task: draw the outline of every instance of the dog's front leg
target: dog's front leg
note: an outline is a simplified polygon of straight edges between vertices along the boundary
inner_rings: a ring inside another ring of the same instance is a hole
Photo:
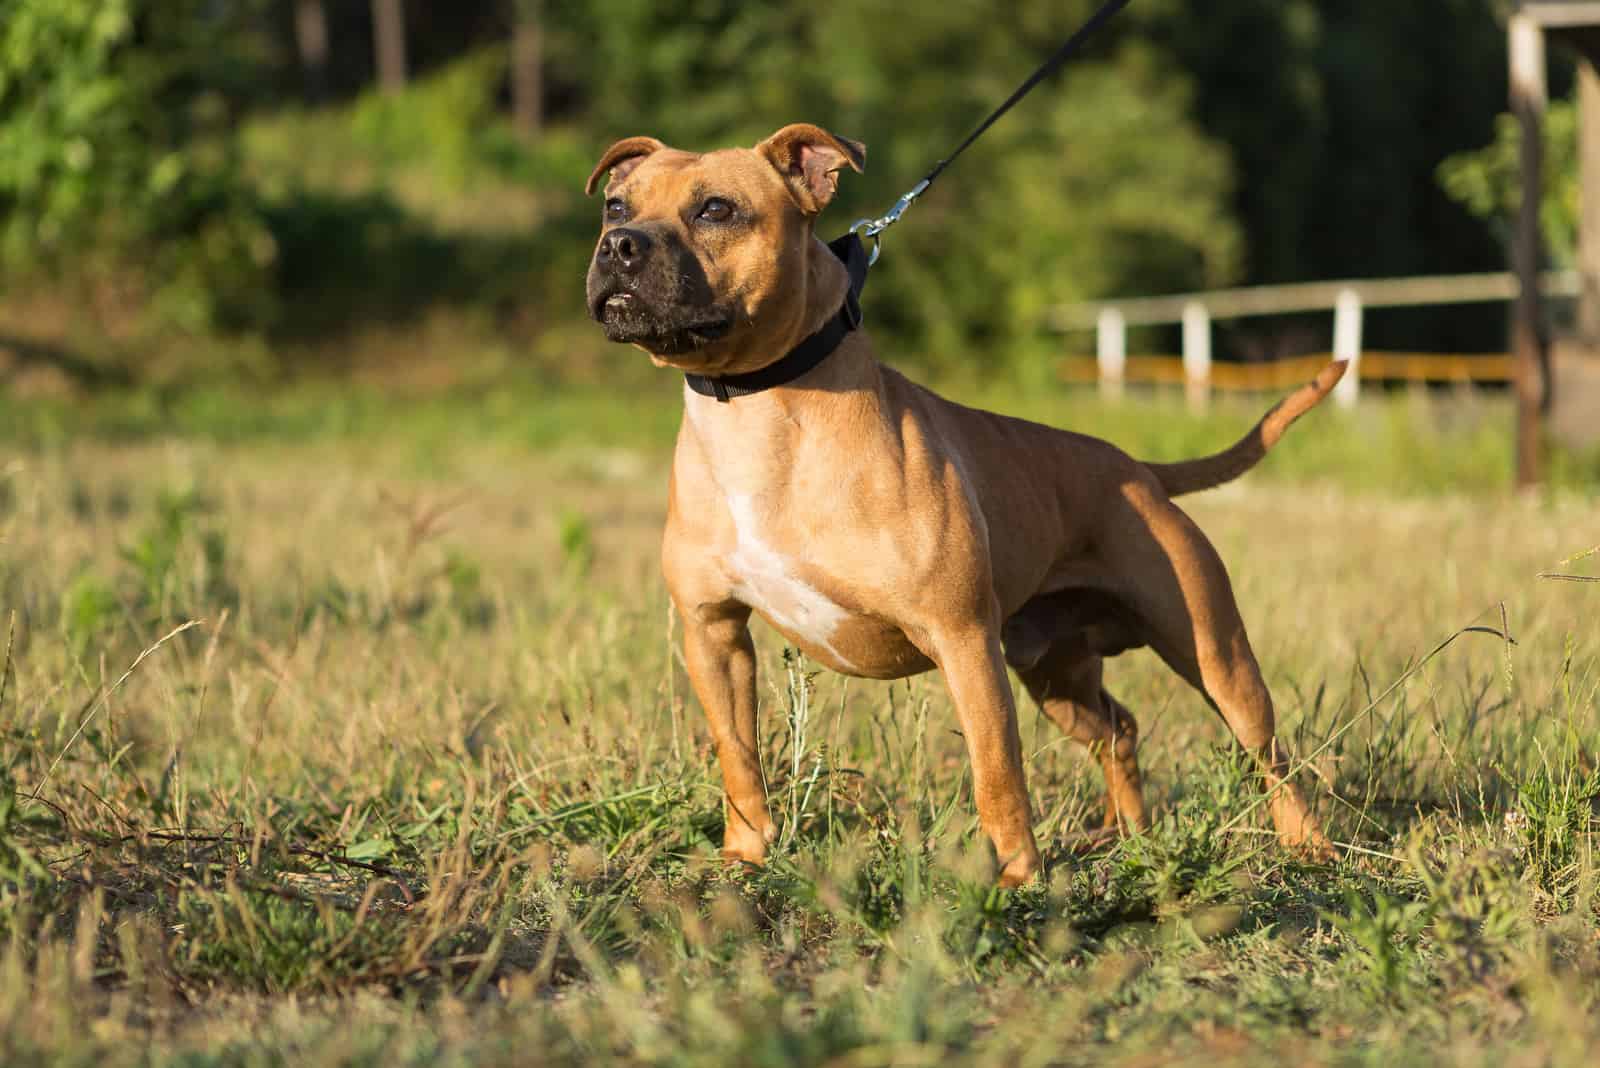
[[[1040,871],[1041,859],[1031,828],[1031,816],[1021,757],[1021,748],[1014,698],[1005,670],[1001,644],[996,628],[967,628],[936,642],[937,660],[946,677],[973,767],[975,797],[981,825],[994,845],[1000,869],[1000,884],[1009,887],[1020,886]]]
[[[756,717],[756,668],[753,643],[748,627],[750,610],[742,605],[727,604],[684,613],[686,661],[692,685],[707,717],[723,776],[726,824],[722,852],[725,858],[756,864],[764,862],[767,846],[777,835],[768,810],[766,789],[757,748]]]

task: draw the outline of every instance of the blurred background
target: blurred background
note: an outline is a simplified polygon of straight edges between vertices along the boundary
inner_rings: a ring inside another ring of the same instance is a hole
[[[84,403],[116,390],[118,410],[159,414],[186,390],[333,382],[412,392],[532,383],[543,392],[601,382],[672,394],[634,353],[608,346],[584,316],[581,281],[600,213],[581,188],[594,159],[615,138],[646,132],[687,149],[752,143],[787,121],[810,120],[868,143],[868,173],[849,177],[820,230],[830,237],[860,215],[879,214],[1094,10],[1091,0],[947,1],[909,14],[904,3],[667,0],[6,0],[0,15],[0,386],[15,420],[25,400]],[[1518,191],[1517,124],[1508,112],[1506,3],[1489,0],[1240,0],[1220,6],[1137,0],[1074,61],[989,133],[890,234],[868,297],[877,340],[890,358],[933,377],[1062,388],[1062,356],[1094,352],[1093,331],[1056,329],[1059,309],[1093,300],[1300,281],[1505,271]],[[1571,268],[1579,262],[1577,53],[1551,45],[1544,136],[1541,266]],[[1508,351],[1508,306],[1503,302],[1367,310],[1362,344],[1375,349],[1473,354]],[[1323,311],[1216,322],[1217,361],[1264,361],[1330,350],[1332,317]],[[1134,329],[1131,350],[1177,352],[1180,330],[1174,323]]]

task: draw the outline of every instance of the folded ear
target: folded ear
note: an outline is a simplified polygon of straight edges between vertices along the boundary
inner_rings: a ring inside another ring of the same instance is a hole
[[[602,176],[610,172],[612,180],[621,180],[648,155],[665,147],[663,143],[651,137],[639,136],[624,139],[615,143],[603,154],[584,186],[586,195],[592,195]]]
[[[864,169],[866,149],[861,143],[834,135],[815,125],[800,123],[784,127],[756,146],[756,151],[765,156],[785,179],[802,211],[810,215],[818,214],[832,199],[837,187],[837,173],[847,166],[859,173]]]

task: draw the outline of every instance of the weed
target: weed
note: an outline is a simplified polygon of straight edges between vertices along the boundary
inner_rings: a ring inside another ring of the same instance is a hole
[[[1426,902],[1393,898],[1381,891],[1373,891],[1370,898],[1355,890],[1348,890],[1345,896],[1345,911],[1341,913],[1325,913],[1324,917],[1349,938],[1359,950],[1367,971],[1367,976],[1376,993],[1385,997],[1392,996],[1411,980],[1416,963],[1416,946],[1423,930],[1431,919],[1431,910]]]
[[[1596,831],[1600,829],[1600,767],[1582,768],[1575,755],[1569,752],[1566,759],[1553,764],[1547,759],[1514,782],[1517,806],[1506,811],[1502,822],[1519,859],[1558,912],[1575,905],[1582,875],[1596,867],[1595,844]]]
[[[84,571],[70,581],[63,592],[60,616],[64,637],[75,657],[81,659],[92,643],[102,640],[121,616],[122,606],[110,584],[92,572]]]
[[[589,519],[581,513],[568,510],[560,516],[558,539],[561,551],[569,570],[579,576],[587,574],[593,562],[594,550],[592,528]]]

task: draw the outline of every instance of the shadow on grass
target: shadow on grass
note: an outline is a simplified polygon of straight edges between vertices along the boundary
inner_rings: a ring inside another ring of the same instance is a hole
[[[530,309],[539,316],[557,293],[564,305],[578,288],[587,256],[592,220],[569,211],[554,213],[533,231],[444,231],[411,213],[385,192],[340,193],[302,188],[263,209],[277,246],[276,284],[282,306],[269,338],[281,342],[305,342],[350,334],[368,325],[412,322],[440,306],[479,309],[501,320]]]

